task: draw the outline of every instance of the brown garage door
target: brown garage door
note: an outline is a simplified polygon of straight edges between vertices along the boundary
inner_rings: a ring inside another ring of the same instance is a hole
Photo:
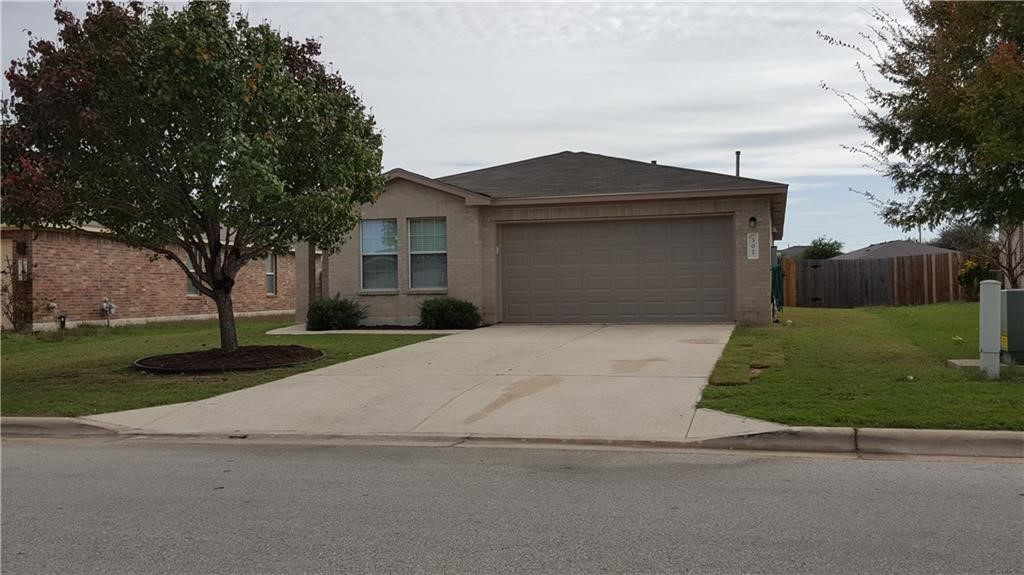
[[[501,225],[502,299],[503,321],[533,323],[616,323],[733,322],[733,295],[734,291],[732,221],[730,217],[694,217],[689,218],[514,224]]]

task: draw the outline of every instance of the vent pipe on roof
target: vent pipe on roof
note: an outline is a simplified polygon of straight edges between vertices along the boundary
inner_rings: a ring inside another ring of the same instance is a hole
[[[657,165],[657,160],[651,160],[651,165]]]
[[[735,151],[736,161],[735,173],[736,177],[740,177],[740,158],[741,152],[742,151],[739,150]]]

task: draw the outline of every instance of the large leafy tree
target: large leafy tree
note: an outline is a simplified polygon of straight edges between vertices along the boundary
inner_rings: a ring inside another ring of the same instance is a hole
[[[223,2],[192,1],[176,12],[163,5],[92,3],[81,20],[58,5],[54,14],[60,30],[56,41],[31,40],[26,57],[14,61],[6,73],[11,96],[4,106],[3,173],[4,222],[29,226],[79,227],[98,223],[115,239],[175,262],[202,293],[217,302],[222,350],[231,351],[238,347],[231,299],[237,273],[248,262],[285,252],[299,240],[328,249],[336,247],[357,222],[360,205],[374,200],[383,186],[381,171],[381,137],[370,114],[349,85],[319,62],[319,43],[283,37],[266,23],[254,25]]]
[[[850,104],[871,140],[857,150],[867,153],[894,186],[895,199],[879,201],[880,214],[886,222],[907,231],[920,226],[935,228],[944,223],[961,222],[1002,228],[1005,234],[1019,228],[1024,220],[1024,2],[927,2],[908,0],[904,4],[913,22],[904,24],[884,12],[874,10],[875,24],[855,42],[849,42],[819,33],[828,43],[854,49],[869,65],[857,65],[868,85],[865,100],[845,92],[838,92]],[[1004,271],[1012,285],[1017,286],[1024,271],[1024,253],[1003,253]],[[877,72],[878,80],[871,79],[870,70]]]
[[[833,239],[826,236],[822,236],[813,240],[801,256],[804,259],[827,259],[838,256],[843,254],[843,243],[838,240]]]
[[[928,243],[932,245],[961,252],[969,256],[988,260],[996,250],[994,242],[994,232],[992,228],[963,222],[955,222],[946,225],[939,229],[937,236]]]

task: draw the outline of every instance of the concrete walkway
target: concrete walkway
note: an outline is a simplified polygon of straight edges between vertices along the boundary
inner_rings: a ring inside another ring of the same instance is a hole
[[[210,434],[251,433],[480,435],[484,436],[658,440],[684,440],[774,430],[782,426],[694,408],[700,393],[732,330],[732,325],[499,325],[423,342],[300,374],[274,382],[196,402],[93,416],[86,420],[153,433],[187,433]]]
[[[323,330],[313,331],[307,330],[305,324],[296,324],[286,327],[273,329],[266,332],[269,335],[321,335],[344,334],[378,334],[391,335],[402,334],[425,335],[449,335],[463,333],[470,330],[429,330],[420,328],[398,329],[378,329],[366,328],[334,330]]]

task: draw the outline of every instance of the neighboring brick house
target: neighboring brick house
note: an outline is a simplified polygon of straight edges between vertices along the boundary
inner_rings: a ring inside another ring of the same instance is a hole
[[[398,169],[386,173],[386,188],[379,201],[363,208],[363,221],[339,252],[328,257],[323,267],[324,294],[357,298],[368,307],[367,324],[413,324],[419,320],[418,306],[426,298],[447,295],[471,301],[480,306],[485,323],[581,323],[732,322],[762,325],[771,322],[771,246],[782,237],[788,185],[779,183],[578,152],[561,153],[435,179]],[[296,314],[304,322],[305,298],[300,295]],[[299,257],[299,276],[310,272],[306,258]]]
[[[54,328],[56,314],[66,314],[68,325],[104,322],[102,307],[104,298],[109,298],[117,307],[111,323],[216,318],[216,307],[211,299],[198,293],[175,263],[163,258],[152,260],[149,252],[132,248],[97,233],[64,231],[29,231],[5,227],[0,229],[2,244],[2,260],[6,269],[7,261],[23,261],[22,270],[31,270],[28,288],[35,309],[34,329]],[[295,313],[295,267],[293,254],[249,263],[240,271],[233,292],[235,313],[239,316]],[[47,301],[56,304],[56,310],[46,308]],[[9,327],[6,316],[3,327]]]

